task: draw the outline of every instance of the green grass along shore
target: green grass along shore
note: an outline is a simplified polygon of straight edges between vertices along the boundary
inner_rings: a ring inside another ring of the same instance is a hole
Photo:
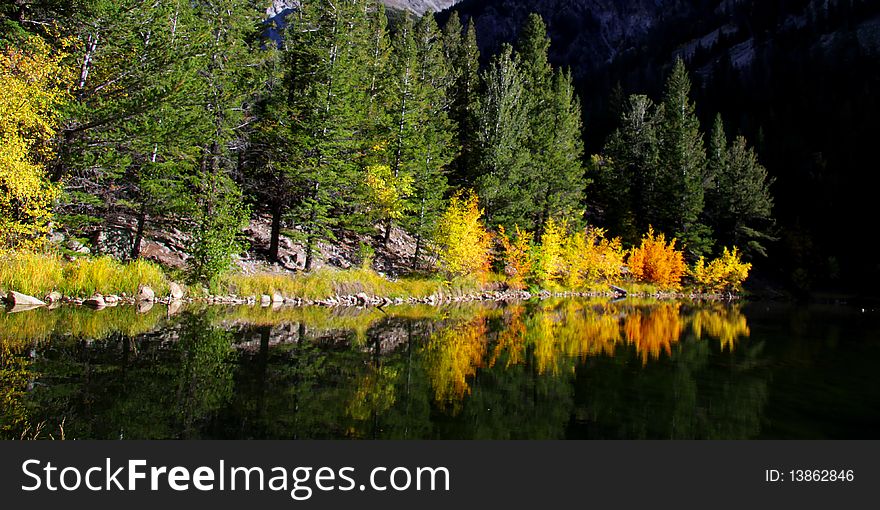
[[[259,273],[250,275],[231,273],[223,276],[210,286],[180,284],[187,298],[200,301],[223,302],[244,304],[265,301],[265,296],[285,298],[287,303],[308,304],[371,304],[353,298],[365,295],[372,301],[420,301],[435,302],[482,299],[490,300],[527,298],[532,295],[575,296],[612,296],[618,294],[608,283],[597,283],[578,289],[568,289],[554,284],[545,289],[532,288],[522,291],[508,291],[501,275],[492,275],[485,283],[473,278],[444,279],[440,274],[402,277],[398,279],[390,279],[370,269],[321,269],[307,273]],[[168,296],[171,283],[185,280],[182,273],[167,270],[157,264],[144,260],[122,263],[110,257],[84,258],[69,261],[54,253],[6,252],[0,258],[0,289],[4,296],[11,290],[40,299],[55,291],[69,301],[79,303],[95,294],[134,297],[141,286],[149,286],[158,298]],[[613,283],[631,296],[670,298],[726,298],[730,296],[700,294],[686,289],[674,290],[662,289],[650,284],[623,281]]]

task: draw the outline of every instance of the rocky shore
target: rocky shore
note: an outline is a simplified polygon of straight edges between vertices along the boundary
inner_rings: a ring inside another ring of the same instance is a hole
[[[6,306],[18,310],[23,310],[47,306],[54,307],[61,305],[84,306],[96,309],[122,305],[136,305],[140,307],[149,304],[162,304],[167,305],[189,303],[197,303],[209,305],[230,305],[275,307],[286,306],[359,307],[382,307],[419,304],[434,306],[449,304],[473,302],[512,302],[556,298],[596,298],[619,299],[628,297],[667,300],[736,300],[739,296],[728,294],[705,294],[672,292],[650,293],[628,293],[621,288],[612,286],[608,292],[553,292],[545,290],[537,293],[521,290],[501,290],[476,292],[452,295],[440,293],[428,296],[406,298],[369,295],[363,292],[351,295],[335,295],[320,299],[308,299],[300,297],[285,296],[279,293],[246,296],[226,295],[188,296],[180,285],[172,283],[167,296],[157,296],[150,287],[141,286],[136,296],[129,296],[124,293],[103,295],[97,293],[87,298],[63,296],[57,292],[53,292],[40,299],[13,291],[8,292],[4,299]]]

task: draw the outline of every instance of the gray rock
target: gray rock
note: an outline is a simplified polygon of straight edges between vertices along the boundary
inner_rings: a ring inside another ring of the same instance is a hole
[[[115,305],[119,303],[119,297],[111,294],[111,295],[104,296],[104,302],[109,306]]]
[[[99,293],[95,293],[89,298],[82,302],[84,305],[96,308],[103,308],[107,306],[103,296]]]
[[[59,292],[55,291],[51,292],[45,296],[44,300],[48,303],[53,303],[60,302],[62,298],[62,296]]]
[[[175,282],[171,282],[169,285],[169,294],[172,300],[176,301],[181,300],[184,296],[184,291],[180,285]]]
[[[261,306],[268,306],[271,304],[272,300],[270,296],[265,294],[260,296],[260,302]]]
[[[153,290],[149,286],[145,285],[141,285],[138,290],[136,297],[136,301],[145,301],[152,302],[155,298],[155,294]]]
[[[363,306],[367,306],[371,303],[371,299],[370,298],[366,293],[362,292],[360,292],[355,296],[357,300],[359,305]]]
[[[275,303],[282,303],[284,302],[284,298],[281,294],[281,293],[277,291],[273,293],[272,298],[272,302]]]
[[[71,239],[66,244],[67,248],[76,253],[81,254],[90,254],[91,250],[76,239]]]
[[[9,305],[13,307],[20,306],[45,306],[45,302],[34,297],[13,291],[9,291],[6,296],[6,300]]]

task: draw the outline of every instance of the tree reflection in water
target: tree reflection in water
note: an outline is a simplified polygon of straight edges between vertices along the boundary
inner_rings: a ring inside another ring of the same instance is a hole
[[[615,303],[570,299],[496,305],[476,304],[442,308],[425,307],[355,310],[232,307],[188,310],[171,317],[162,306],[143,314],[122,307],[103,316],[104,311],[39,311],[42,315],[0,316],[0,370],[2,435],[11,438],[33,423],[64,424],[68,438],[499,438],[628,437],[751,437],[759,433],[762,410],[767,399],[767,375],[758,361],[761,345],[740,346],[751,335],[745,316],[736,306],[624,301]]]

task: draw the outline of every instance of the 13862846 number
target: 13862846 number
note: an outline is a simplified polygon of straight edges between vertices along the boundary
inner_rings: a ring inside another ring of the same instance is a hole
[[[854,481],[854,470],[838,469],[794,469],[790,471],[790,480],[794,482],[850,482]]]

